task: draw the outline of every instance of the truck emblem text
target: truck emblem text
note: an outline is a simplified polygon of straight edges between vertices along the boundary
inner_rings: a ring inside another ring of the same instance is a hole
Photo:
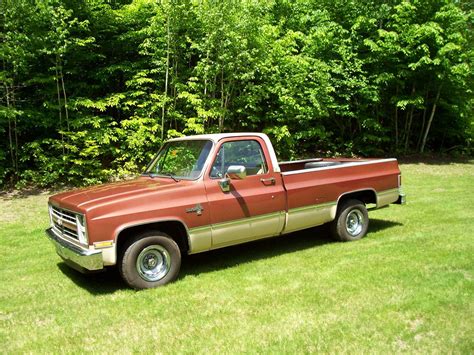
[[[201,206],[202,205],[198,203],[195,207],[186,209],[186,213],[197,213],[198,216],[202,215],[202,211],[205,209]]]

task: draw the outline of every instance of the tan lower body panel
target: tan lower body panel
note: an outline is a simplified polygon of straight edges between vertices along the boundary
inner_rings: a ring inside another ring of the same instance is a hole
[[[314,205],[291,209],[287,213],[284,211],[248,218],[201,227],[193,228],[189,230],[190,254],[198,253],[209,250],[275,236],[317,226],[334,220],[337,210],[337,201],[332,201],[327,203]],[[384,206],[397,201],[400,191],[396,188],[377,193],[377,208]]]
[[[337,205],[336,201],[327,203],[314,205],[300,208],[290,209],[288,212],[286,225],[283,233],[288,233],[324,224],[334,219]]]
[[[101,250],[102,252],[103,262],[105,266],[108,266],[115,265],[117,261],[116,255],[117,257],[116,248],[116,244],[115,244],[111,247],[100,249],[95,249],[97,250]]]
[[[212,238],[211,240],[212,232],[210,224],[209,226],[206,226],[189,229],[188,234],[189,232],[189,254],[193,254],[210,250],[212,245]]]
[[[280,234],[285,221],[285,211],[278,212],[249,218],[241,219],[234,221],[215,224],[210,226],[194,228],[189,230],[190,250],[189,254],[197,253],[209,250],[251,241],[273,236]]]
[[[221,223],[212,225],[212,245],[211,249],[214,249],[226,246],[233,245],[255,240],[280,234],[280,232],[283,227],[285,215],[284,211],[268,214],[242,219],[236,221]]]
[[[250,220],[250,225],[251,233],[252,237],[257,239],[280,234],[284,226],[286,214],[284,210],[273,214],[272,214],[254,218]]]
[[[399,188],[394,188],[396,189],[392,189],[383,191],[377,193],[377,208],[379,208],[385,206],[394,202],[398,200],[400,193],[400,192]]]

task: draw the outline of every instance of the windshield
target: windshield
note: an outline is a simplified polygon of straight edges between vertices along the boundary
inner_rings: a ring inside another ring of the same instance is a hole
[[[212,142],[207,140],[184,140],[182,141],[172,141],[165,144],[151,163],[146,170],[145,174],[153,176],[168,176],[174,179],[196,179],[200,176],[206,160],[212,147]]]

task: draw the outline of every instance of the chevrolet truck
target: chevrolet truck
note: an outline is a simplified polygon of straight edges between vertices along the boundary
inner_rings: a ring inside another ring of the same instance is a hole
[[[365,237],[369,226],[368,209],[385,207],[391,204],[405,204],[405,197],[401,189],[401,175],[396,159],[313,159],[279,162],[269,138],[262,133],[234,133],[199,135],[172,139],[165,143],[143,173],[134,180],[111,183],[57,194],[48,199],[50,226],[45,233],[53,243],[59,256],[71,267],[84,272],[102,270],[110,266],[117,266],[125,282],[137,290],[163,285],[175,280],[179,272],[182,255],[193,254],[265,238],[278,236],[328,223],[332,235],[339,241],[354,241]]]

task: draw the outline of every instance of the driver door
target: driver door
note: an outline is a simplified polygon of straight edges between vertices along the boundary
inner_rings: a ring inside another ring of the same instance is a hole
[[[278,235],[283,229],[285,205],[285,192],[283,187],[281,175],[274,172],[268,154],[263,148],[265,144],[259,137],[239,138],[227,139],[221,142],[217,149],[217,153],[205,177],[205,186],[209,202],[212,233],[212,248],[216,248],[271,236]],[[223,179],[227,170],[230,165],[238,165],[246,167],[247,177],[241,180],[231,180],[231,186],[230,191],[224,193],[219,185],[219,180]]]

